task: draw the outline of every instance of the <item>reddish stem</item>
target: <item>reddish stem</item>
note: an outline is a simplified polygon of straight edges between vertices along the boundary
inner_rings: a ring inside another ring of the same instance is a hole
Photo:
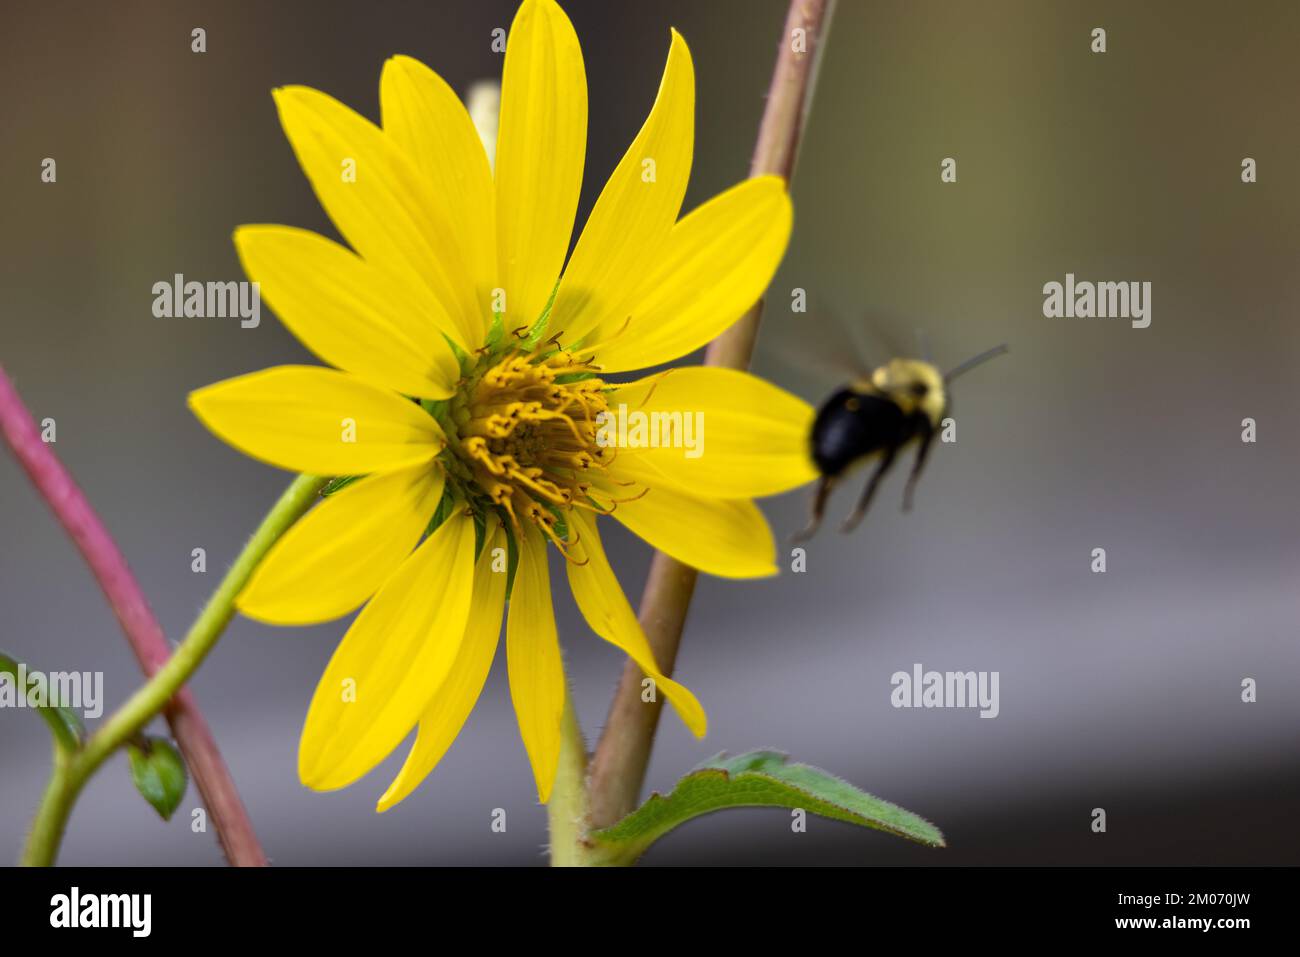
[[[0,430],[30,479],[80,551],[110,604],[147,679],[171,657],[169,645],[121,551],[73,479],[48,444],[43,441],[39,429],[4,370],[0,366]],[[267,861],[217,744],[189,688],[180,688],[163,712],[200,792],[227,860],[235,866],[265,866]]]
[[[825,37],[834,0],[791,0],[751,166],[751,175],[776,174],[791,179],[815,77],[817,57]],[[642,671],[629,659],[610,707],[607,720],[589,767],[589,825],[598,828],[610,826],[636,808],[654,741],[663,701],[643,702],[641,695]],[[654,553],[638,616],[657,662],[664,675],[672,675],[697,577],[697,571],[661,552]],[[762,307],[762,300],[708,346],[705,364],[746,370],[754,349]]]

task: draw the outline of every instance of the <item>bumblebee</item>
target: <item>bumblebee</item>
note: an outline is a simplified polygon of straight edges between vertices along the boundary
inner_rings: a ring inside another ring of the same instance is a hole
[[[820,407],[812,427],[810,438],[811,456],[821,476],[814,494],[810,525],[795,537],[795,542],[809,539],[819,527],[831,492],[852,466],[873,455],[879,455],[878,463],[841,530],[850,533],[862,520],[883,477],[892,468],[901,449],[916,441],[917,450],[904,492],[903,511],[911,510],[915,488],[941,423],[950,408],[949,383],[958,376],[1008,350],[1004,344],[977,355],[944,374],[927,360],[896,358],[874,370],[868,378],[855,381],[833,393]]]

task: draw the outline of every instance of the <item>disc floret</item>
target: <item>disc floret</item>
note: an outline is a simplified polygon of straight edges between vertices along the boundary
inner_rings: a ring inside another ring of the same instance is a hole
[[[617,452],[597,442],[600,416],[608,412],[606,397],[610,387],[598,376],[599,369],[581,354],[556,346],[532,352],[523,348],[489,351],[475,359],[447,409],[448,446],[444,453],[449,475],[460,476],[461,491],[473,512],[481,516],[494,511],[519,536],[525,523],[533,524],[564,553],[572,542],[565,514],[574,507],[608,514],[618,502],[606,490],[614,484],[607,471]]]

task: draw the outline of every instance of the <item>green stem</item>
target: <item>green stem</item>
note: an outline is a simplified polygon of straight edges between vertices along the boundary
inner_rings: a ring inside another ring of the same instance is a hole
[[[551,866],[581,866],[585,864],[588,851],[585,839],[587,827],[586,779],[587,761],[586,744],[573,707],[571,695],[567,694],[562,719],[562,735],[558,769],[548,805]]]
[[[189,679],[208,654],[235,613],[234,600],[269,549],[312,504],[325,481],[317,476],[303,475],[296,478],[264,518],[184,638],[165,664],[100,726],[79,751],[61,757],[57,752],[51,778],[36,814],[21,862],[29,866],[48,866],[54,864],[68,817],[81,789],[102,763],[150,722]]]
[[[20,861],[23,866],[50,866],[54,862],[75,796],[70,793],[69,759],[66,753],[56,746],[54,756],[54,764],[50,778],[31,826],[27,843]]]

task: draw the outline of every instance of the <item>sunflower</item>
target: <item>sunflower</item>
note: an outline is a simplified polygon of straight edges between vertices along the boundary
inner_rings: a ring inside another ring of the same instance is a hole
[[[707,573],[740,579],[775,573],[775,543],[753,497],[779,493],[815,477],[805,446],[813,409],[751,374],[717,368],[685,367],[619,384],[605,377],[679,359],[714,338],[761,296],[784,253],[793,216],[783,180],[769,176],[743,181],[678,220],[693,151],[694,73],[688,46],[674,30],[661,85],[649,116],[600,194],[566,266],[584,164],[588,96],[581,48],[568,18],[552,0],[524,0],[510,29],[505,57],[495,171],[463,105],[442,78],[414,59],[394,56],[381,72],[381,127],[313,88],[289,87],[273,92],[283,129],[320,202],[348,245],[285,226],[243,226],[233,238],[244,269],[289,331],[331,368],[281,365],[192,392],[189,406],[210,431],[246,454],[279,468],[336,478],[329,493],[272,548],[239,597],[238,609],[262,623],[300,625],[335,619],[364,605],[329,662],[310,705],[299,748],[299,778],[318,791],[344,787],[368,773],[418,727],[407,761],[377,806],[381,812],[408,796],[449,748],[481,693],[494,656],[507,600],[506,646],[511,696],[541,801],[547,802],[556,772],[566,687],[550,593],[549,548],[560,551],[576,603],[593,631],[632,657],[696,735],[705,733],[706,715],[692,692],[662,674],[602,548],[597,518],[610,515],[654,547]],[[709,442],[695,457],[663,443],[621,448],[597,439],[598,424],[622,410],[703,415]]]

